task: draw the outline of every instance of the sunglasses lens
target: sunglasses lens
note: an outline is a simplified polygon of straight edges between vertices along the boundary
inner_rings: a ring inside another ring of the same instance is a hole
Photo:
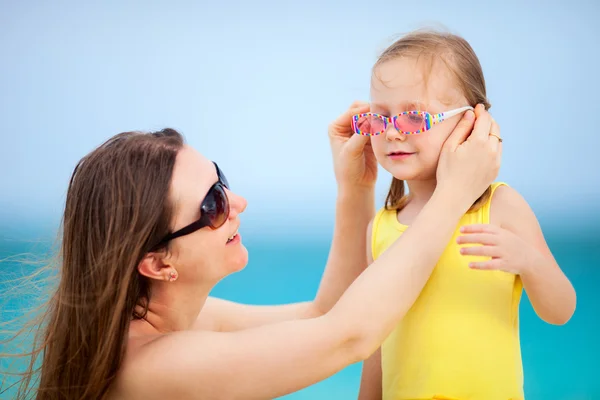
[[[374,135],[382,133],[385,129],[385,121],[380,117],[371,115],[359,116],[355,123],[356,128],[359,134],[364,135]]]
[[[419,112],[409,112],[398,115],[395,121],[395,126],[397,130],[407,133],[412,133],[424,131],[426,127],[426,117],[425,113]]]
[[[213,228],[218,228],[223,225],[229,216],[229,203],[227,195],[224,189],[220,184],[215,184],[207,195],[202,205],[202,212],[209,220]]]

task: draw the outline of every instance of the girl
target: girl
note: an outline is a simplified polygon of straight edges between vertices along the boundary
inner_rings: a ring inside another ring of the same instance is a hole
[[[547,246],[535,216],[526,202],[515,190],[503,183],[493,183],[463,217],[416,302],[378,350],[364,364],[359,399],[420,399],[503,400],[523,398],[523,377],[519,340],[518,315],[521,292],[524,287],[538,316],[550,324],[565,324],[574,313],[576,300],[574,289],[557,264]],[[394,177],[383,208],[377,212],[368,229],[369,264],[380,256],[415,220],[437,187],[436,170],[442,145],[461,117],[472,118],[488,109],[484,76],[477,57],[469,44],[459,36],[435,32],[415,32],[398,40],[383,52],[373,68],[371,87],[371,111],[353,116],[353,128],[356,133],[371,136],[372,147],[378,162]],[[491,132],[492,139],[502,141],[495,123]]]

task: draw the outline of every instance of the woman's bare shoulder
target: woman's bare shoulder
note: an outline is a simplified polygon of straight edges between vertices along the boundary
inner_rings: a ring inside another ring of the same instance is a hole
[[[111,391],[110,399],[137,399],[190,398],[190,391],[185,388],[190,386],[189,378],[195,374],[198,380],[202,380],[203,363],[201,357],[196,357],[194,361],[188,357],[190,353],[200,354],[207,353],[211,338],[207,338],[204,331],[184,331],[165,334],[152,334],[130,337],[127,345],[127,349]]]
[[[149,335],[137,336],[131,339],[115,383],[111,399],[142,399],[146,400],[172,398],[185,399],[207,399],[277,398],[315,383],[330,376],[349,364],[360,360],[361,342],[340,325],[334,317],[326,315],[322,317],[279,322],[231,332],[222,332],[190,330],[155,336]]]

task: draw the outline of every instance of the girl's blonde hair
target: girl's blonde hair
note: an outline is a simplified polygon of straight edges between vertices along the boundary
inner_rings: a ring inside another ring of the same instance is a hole
[[[376,75],[377,67],[388,61],[402,57],[413,57],[419,60],[425,69],[424,73],[425,83],[432,70],[435,62],[442,61],[447,68],[452,78],[470,105],[474,107],[478,104],[482,103],[487,111],[491,106],[486,95],[486,85],[481,65],[474,51],[467,41],[458,35],[431,30],[419,30],[410,33],[399,39],[383,51],[373,67],[373,74]],[[394,209],[399,210],[406,205],[407,197],[403,180],[393,178],[385,203],[386,209]],[[490,198],[492,188],[488,188],[473,205],[469,211],[476,210]]]

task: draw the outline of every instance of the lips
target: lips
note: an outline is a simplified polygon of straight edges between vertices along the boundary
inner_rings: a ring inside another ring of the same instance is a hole
[[[236,231],[228,238],[227,243],[231,242],[236,237],[238,233],[238,232],[237,228]]]
[[[409,155],[414,154],[414,152],[396,151],[388,153],[388,156],[396,156]]]

